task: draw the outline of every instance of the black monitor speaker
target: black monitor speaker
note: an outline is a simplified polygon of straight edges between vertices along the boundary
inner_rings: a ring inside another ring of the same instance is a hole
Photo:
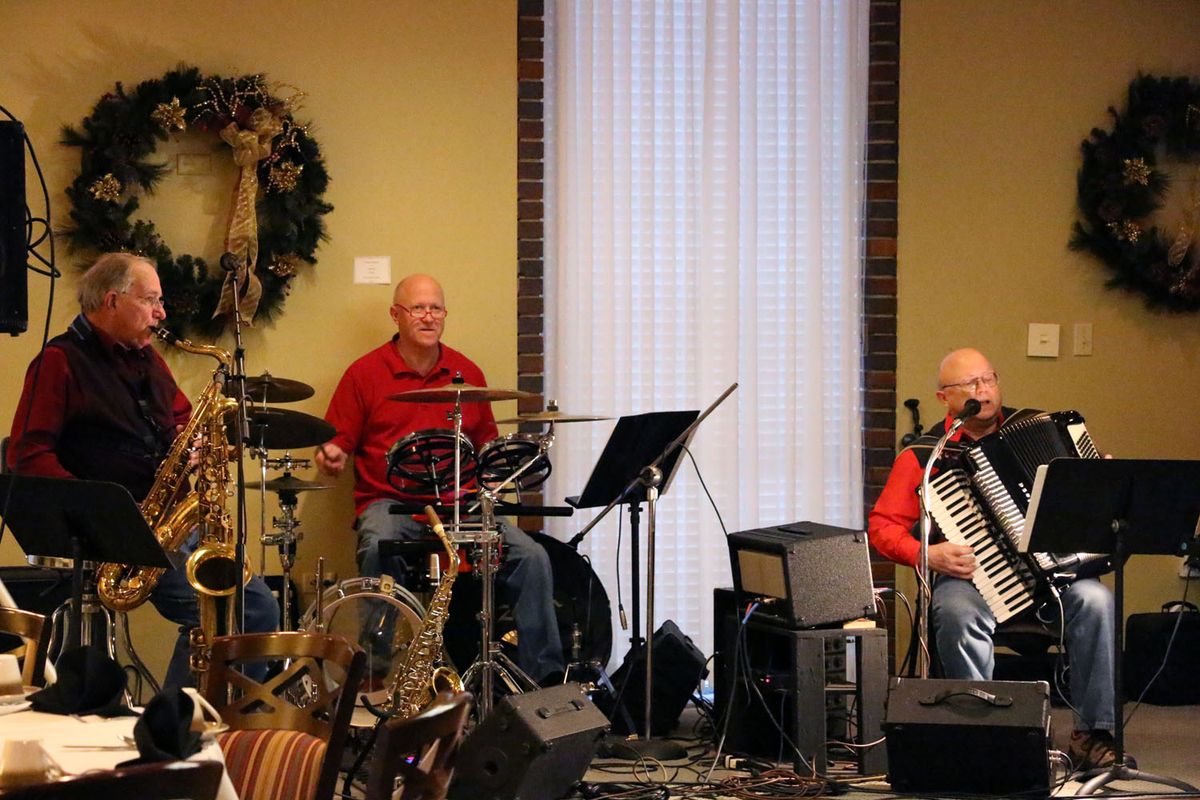
[[[24,129],[20,122],[0,120],[0,332],[14,334],[25,332],[28,324],[26,199],[25,191]]]

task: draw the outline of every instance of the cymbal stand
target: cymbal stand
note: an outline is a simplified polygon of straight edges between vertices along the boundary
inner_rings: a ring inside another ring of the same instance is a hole
[[[510,659],[493,639],[495,598],[494,593],[494,576],[497,558],[495,547],[501,538],[495,524],[494,509],[495,498],[490,490],[480,487],[481,510],[480,531],[477,538],[471,537],[479,546],[478,572],[482,585],[482,599],[479,617],[481,625],[481,641],[480,656],[467,670],[463,677],[464,685],[471,686],[477,678],[480,683],[480,691],[476,694],[481,720],[491,713],[494,699],[495,677],[499,676],[509,691],[514,694],[538,688],[537,682]]]
[[[282,578],[281,602],[283,619],[282,630],[289,630],[291,618],[291,588],[290,573],[294,563],[297,542],[304,538],[299,528],[299,521],[294,514],[298,501],[297,491],[281,489],[278,493],[282,517],[272,517],[272,526],[278,533],[263,534],[262,539],[264,548],[269,545],[278,546]],[[291,472],[284,472],[284,478],[290,477]]]

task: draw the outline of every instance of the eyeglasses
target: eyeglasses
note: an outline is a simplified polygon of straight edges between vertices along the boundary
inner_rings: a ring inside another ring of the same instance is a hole
[[[966,392],[975,391],[982,387],[990,388],[996,386],[998,382],[998,375],[995,371],[991,371],[982,375],[963,381],[950,384],[946,384],[941,387],[942,390],[953,389],[958,389]]]
[[[163,297],[150,295],[146,296],[134,295],[126,291],[120,293],[131,297],[148,308],[155,309],[164,309],[164,304]]]
[[[444,319],[447,314],[447,309],[441,306],[433,305],[434,306],[416,305],[411,307],[407,307],[397,303],[395,307],[401,309],[414,319],[423,319],[427,314],[436,320]]]

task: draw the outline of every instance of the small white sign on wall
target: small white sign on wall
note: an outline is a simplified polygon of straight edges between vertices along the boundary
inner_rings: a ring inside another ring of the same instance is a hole
[[[371,257],[355,257],[354,262],[354,284],[378,284],[391,285],[391,265],[390,256],[373,256]]]

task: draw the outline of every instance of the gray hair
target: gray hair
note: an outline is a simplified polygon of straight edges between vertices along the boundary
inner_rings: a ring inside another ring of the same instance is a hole
[[[77,296],[81,311],[85,313],[96,311],[102,307],[105,295],[111,291],[126,292],[133,283],[133,265],[139,262],[150,263],[147,259],[131,253],[123,252],[114,252],[101,255],[78,281]]]

